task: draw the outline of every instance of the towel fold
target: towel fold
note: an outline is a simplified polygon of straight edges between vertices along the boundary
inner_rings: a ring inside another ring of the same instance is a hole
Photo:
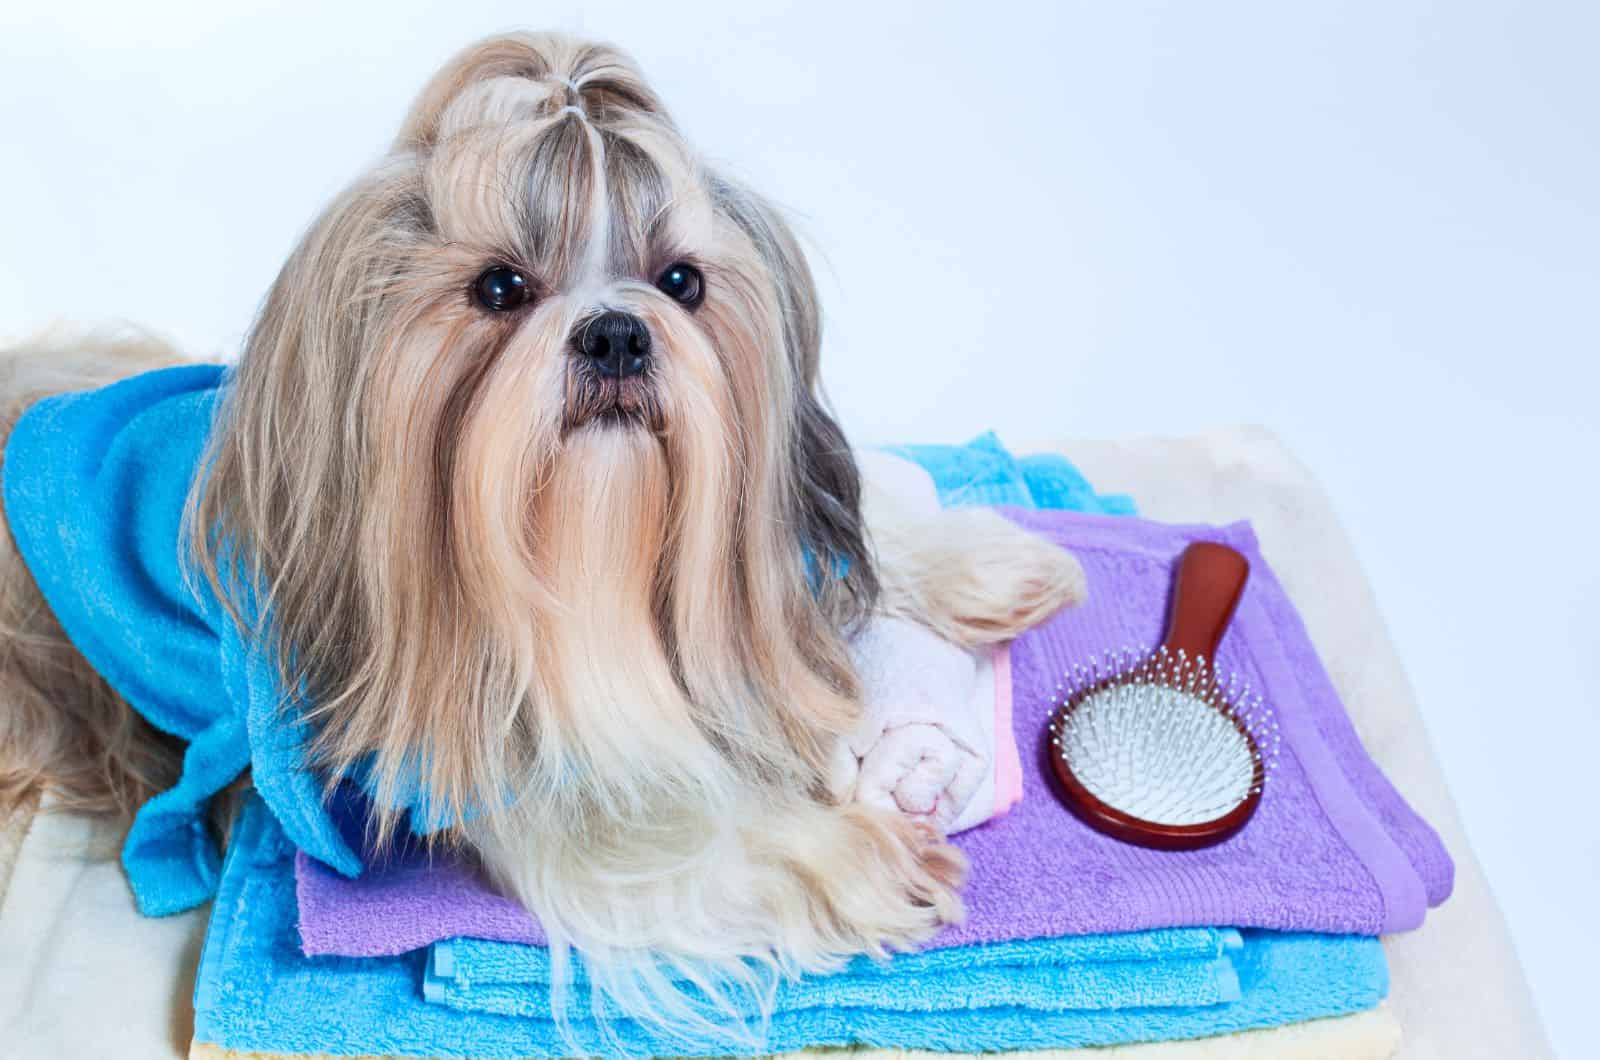
[[[1153,1007],[1201,1007],[1238,1001],[1242,993],[1231,956],[1244,947],[1240,934],[1232,929],[1172,929],[1164,931],[1015,942],[902,955],[887,963],[860,957],[839,972],[776,984],[772,1011],[786,1013],[825,1008],[925,1013],[971,1008],[1021,1007],[1037,1011],[1104,1010]],[[551,969],[548,951],[542,947],[459,938],[432,946],[424,983],[425,999],[457,1009],[550,1020]],[[568,1016],[579,1020],[593,1013],[580,971]],[[622,1014],[602,999],[604,1017],[616,1019]]]
[[[305,958],[297,950],[293,847],[259,799],[251,795],[235,828],[197,977],[195,1043],[227,1050],[381,1056],[508,1058],[560,1056],[569,1052],[550,1022],[465,1011],[427,1002],[417,988],[424,975],[424,953],[372,959]],[[1206,1006],[1044,1011],[1013,1005],[925,1012],[838,1008],[779,1013],[762,1051],[849,1044],[964,1052],[1030,1049],[1196,1037],[1363,1010],[1375,1006],[1387,990],[1386,966],[1377,940],[1246,931],[1241,948],[1229,957],[1238,975],[1239,1000]],[[594,1045],[612,1053],[617,1045],[648,1055],[701,1055],[677,1042],[659,1041],[636,1025],[612,1023],[617,1042]]]

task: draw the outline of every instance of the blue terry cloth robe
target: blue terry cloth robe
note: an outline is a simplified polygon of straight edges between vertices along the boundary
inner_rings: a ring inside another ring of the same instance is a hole
[[[4,453],[4,508],[17,548],[69,638],[95,669],[152,725],[188,743],[178,785],[148,801],[137,813],[122,858],[138,907],[145,915],[167,915],[196,907],[213,897],[219,879],[220,853],[206,823],[207,801],[249,768],[256,788],[295,845],[342,873],[356,876],[363,866],[325,809],[322,782],[306,767],[301,751],[307,732],[288,705],[275,663],[244,637],[202,579],[186,579],[184,510],[202,462],[228,374],[217,366],[187,366],[147,373],[102,389],[47,398],[30,409],[17,424]]]

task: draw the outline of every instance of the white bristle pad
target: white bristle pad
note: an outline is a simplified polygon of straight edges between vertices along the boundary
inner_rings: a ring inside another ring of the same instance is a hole
[[[1157,683],[1113,684],[1088,694],[1064,720],[1055,748],[1081,784],[1101,802],[1134,818],[1162,825],[1181,826],[1202,824],[1222,818],[1249,797],[1255,780],[1256,761],[1250,743],[1232,719],[1199,694]]]

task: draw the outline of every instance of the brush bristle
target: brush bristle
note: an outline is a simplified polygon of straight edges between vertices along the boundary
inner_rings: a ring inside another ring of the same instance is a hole
[[[1234,676],[1219,682],[1208,659],[1161,651],[1142,656],[1124,653],[1075,668],[1058,688],[1058,711],[1051,731],[1052,747],[1088,792],[1108,806],[1137,819],[1164,826],[1191,826],[1219,820],[1260,790],[1276,766],[1280,740],[1276,720],[1259,695]]]

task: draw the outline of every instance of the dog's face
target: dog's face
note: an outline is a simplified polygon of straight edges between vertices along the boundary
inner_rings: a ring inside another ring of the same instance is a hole
[[[243,561],[266,599],[279,660],[305,688],[322,758],[333,773],[368,759],[389,796],[420,780],[445,815],[515,793],[555,791],[613,808],[649,784],[715,787],[725,772],[814,786],[830,736],[848,722],[853,684],[839,632],[871,602],[875,579],[860,524],[857,474],[842,436],[817,399],[818,317],[813,284],[793,236],[764,200],[709,170],[685,142],[633,65],[611,49],[547,37],[506,37],[472,48],[438,74],[414,106],[391,155],[341,196],[306,236],[272,290],[241,364],[195,526],[221,527],[200,543],[213,572]]]

